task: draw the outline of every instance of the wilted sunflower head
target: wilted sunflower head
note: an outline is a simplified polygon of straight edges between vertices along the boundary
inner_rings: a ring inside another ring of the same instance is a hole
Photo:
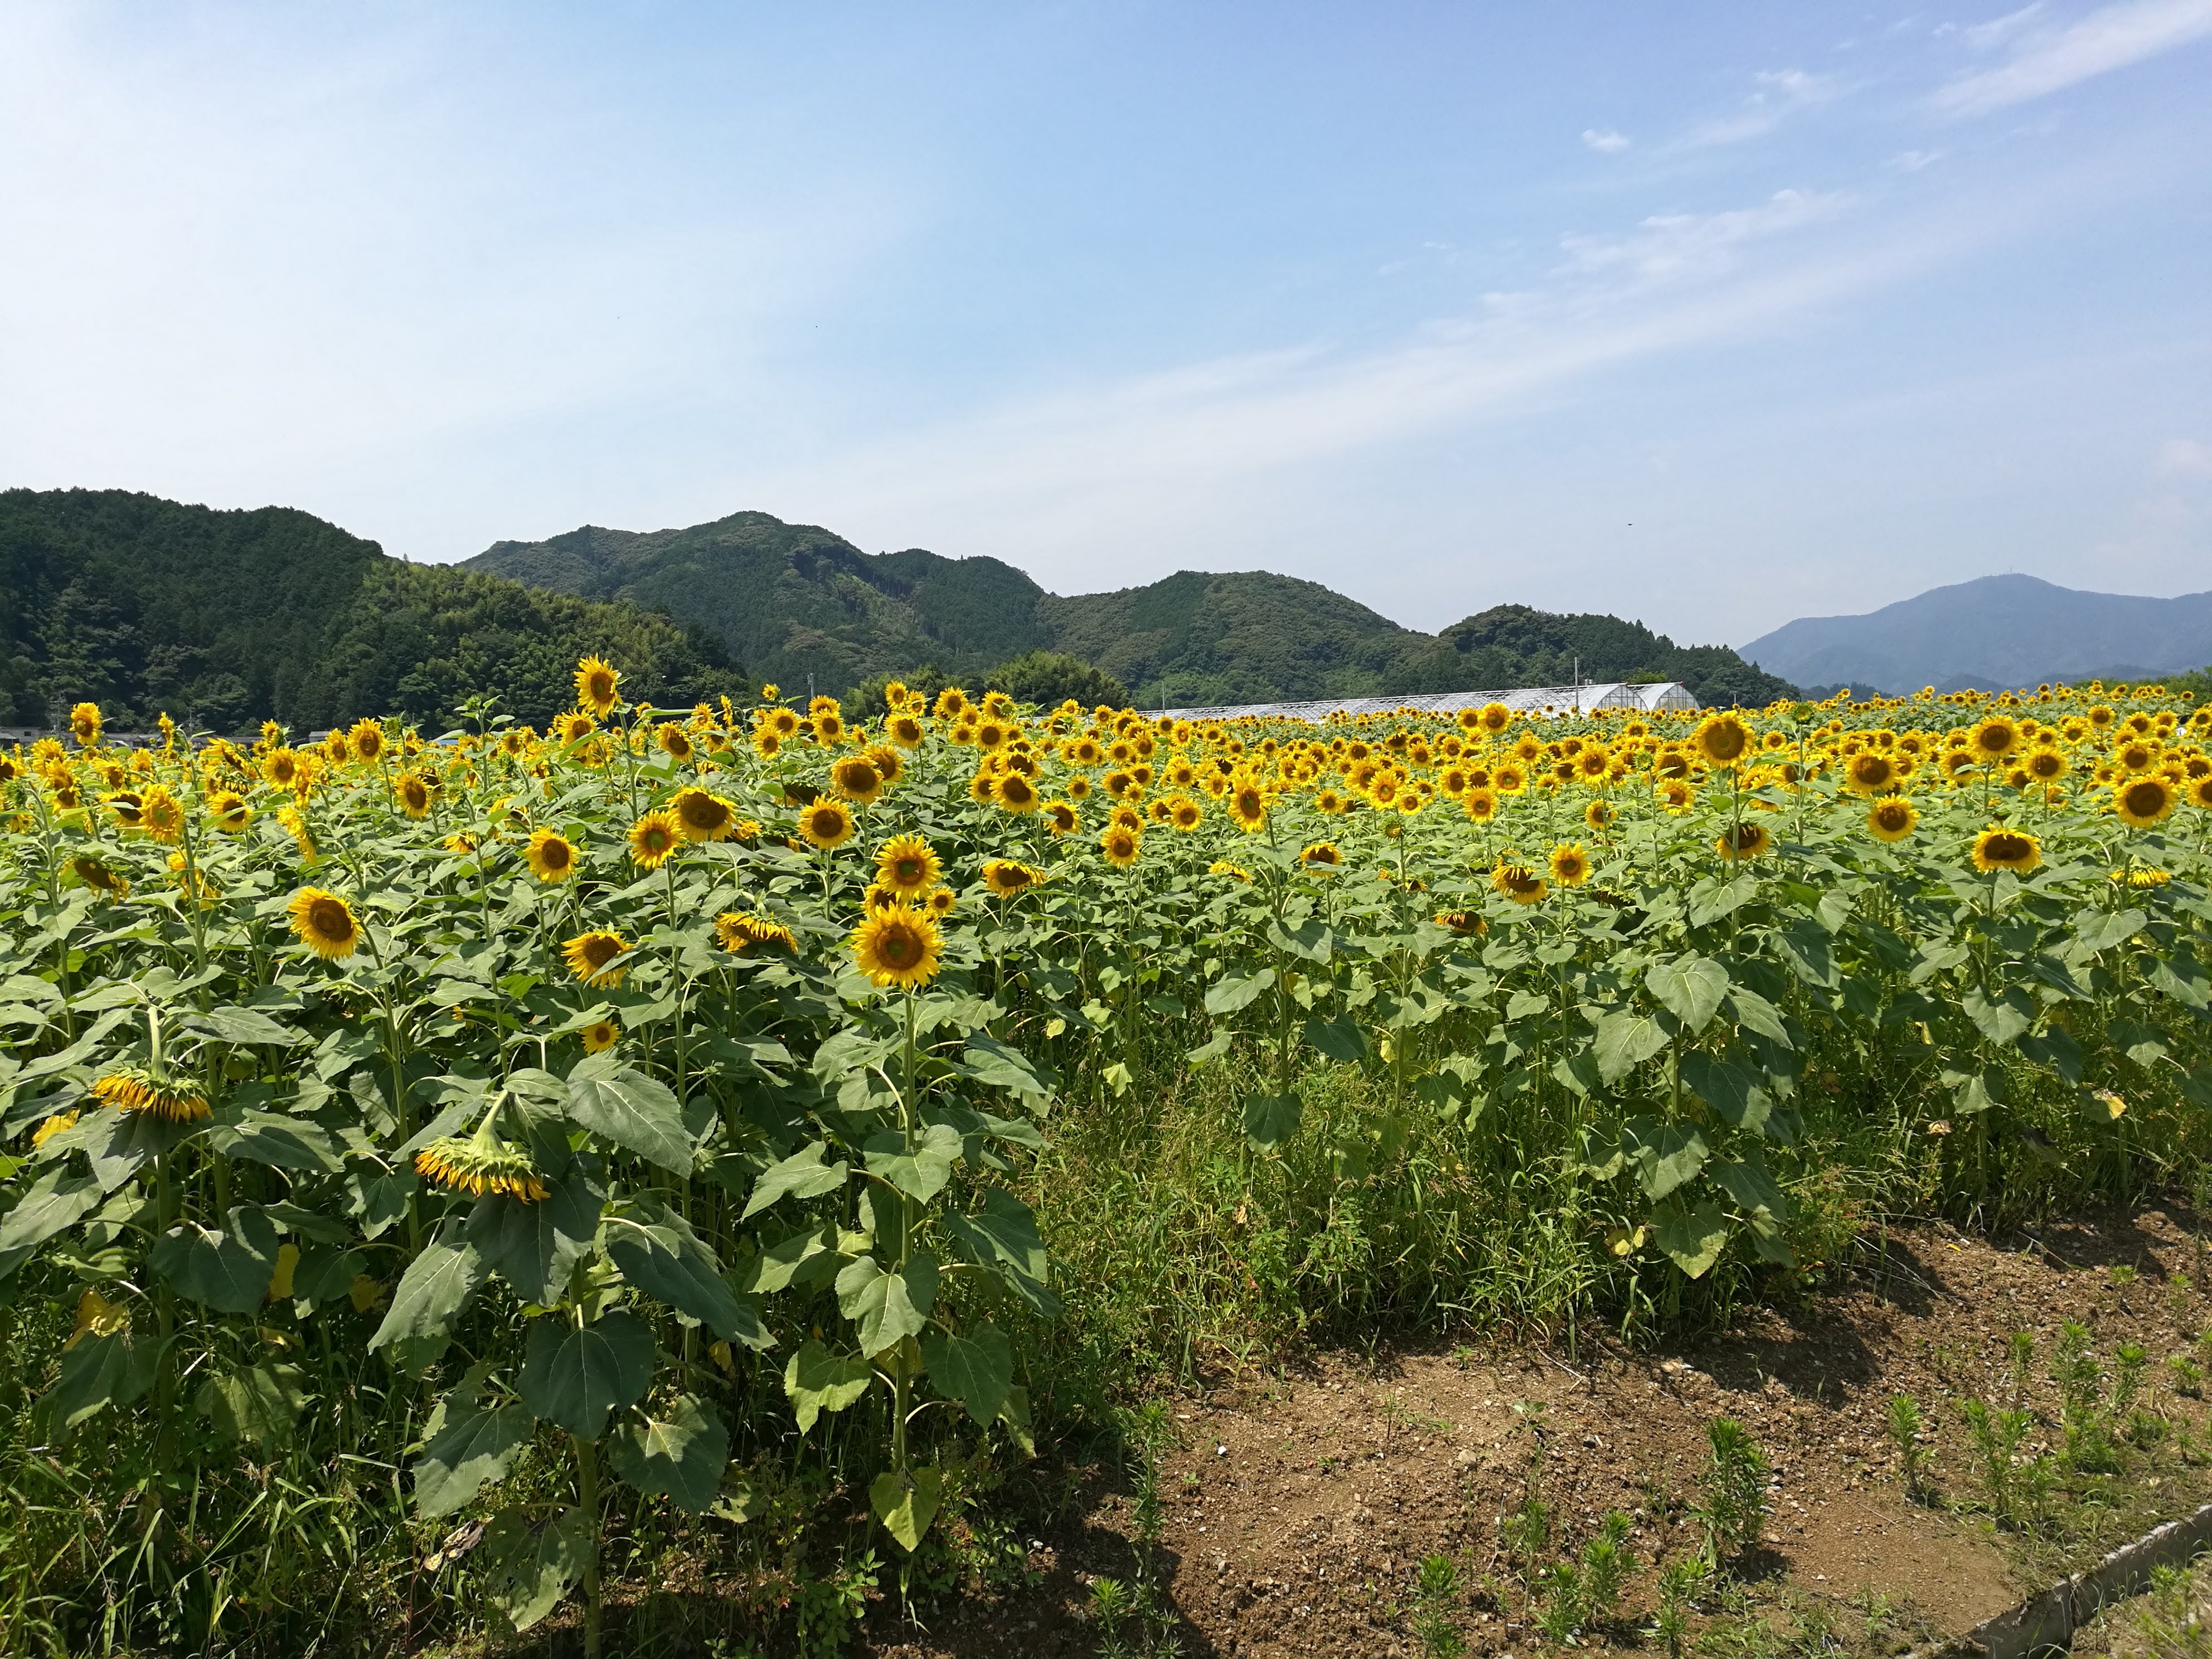
[[[343,898],[325,890],[308,886],[297,891],[288,905],[292,931],[314,953],[326,961],[340,960],[350,956],[361,943],[362,929]]]
[[[1730,861],[1758,857],[1770,851],[1773,845],[1773,837],[1762,823],[1747,822],[1725,828],[1713,845],[1723,859]]]
[[[105,892],[114,897],[127,896],[130,888],[129,881],[113,871],[100,858],[88,854],[80,854],[70,859],[70,869],[87,887]]]
[[[798,822],[800,832],[811,846],[826,850],[836,848],[851,837],[854,825],[852,813],[842,800],[818,799],[803,811]]]
[[[1300,854],[1301,862],[1309,866],[1332,867],[1340,866],[1342,861],[1340,848],[1332,842],[1321,842],[1310,845],[1303,849]]]
[[[414,1163],[417,1174],[435,1184],[472,1197],[501,1193],[525,1204],[543,1201],[549,1194],[527,1152],[503,1142],[493,1127],[489,1115],[471,1137],[447,1136],[434,1139],[416,1154]]]
[[[2032,872],[2041,864],[2040,843],[2033,835],[1994,823],[1979,834],[1974,842],[1972,856],[1977,869],[1986,873],[2002,870],[2021,875]]]
[[[2131,827],[2148,828],[2160,823],[2173,811],[2178,793],[2172,784],[2161,774],[2150,773],[2126,779],[2115,787],[2112,799],[2114,811]]]
[[[94,1082],[89,1091],[94,1097],[126,1113],[140,1113],[174,1122],[192,1122],[209,1116],[211,1109],[202,1084],[188,1077],[169,1077],[134,1063],[112,1066]]]
[[[1541,900],[1548,889],[1544,878],[1525,864],[1501,860],[1492,871],[1492,884],[1494,890],[1517,903],[1529,906]]]
[[[941,968],[942,942],[935,921],[926,912],[917,911],[903,904],[896,904],[865,917],[851,935],[850,946],[855,963],[864,975],[878,986],[911,989],[928,982]]]
[[[942,869],[941,860],[927,841],[918,836],[905,835],[896,837],[879,849],[876,856],[879,881],[902,895],[917,895],[927,890],[939,881]]]
[[[574,976],[590,986],[611,988],[619,986],[627,970],[625,966],[611,966],[632,948],[618,933],[596,928],[568,939],[563,948],[563,957]]]
[[[1866,820],[1868,829],[1878,840],[1890,843],[1900,842],[1911,834],[1917,823],[1917,812],[1911,802],[1902,796],[1890,795],[1877,800],[1869,809]]]

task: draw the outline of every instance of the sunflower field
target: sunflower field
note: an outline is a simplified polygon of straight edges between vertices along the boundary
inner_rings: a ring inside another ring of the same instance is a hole
[[[906,1599],[956,1592],[991,1549],[990,1482],[1141,1360],[1250,1359],[1304,1334],[1383,1321],[1662,1333],[1817,1275],[1873,1217],[1905,1208],[1988,1226],[2197,1177],[2208,1146],[2212,713],[2148,687],[1532,720],[1505,710],[1225,724],[890,689],[882,720],[848,724],[835,701],[641,708],[596,657],[576,671],[577,708],[544,733],[489,719],[439,736],[371,718],[322,737],[113,746],[88,703],[58,738],[0,757],[0,1409],[9,1507],[0,1521],[0,1649],[398,1651],[471,1630],[495,1640],[565,1611],[599,1651],[605,1579],[726,1578],[756,1620],[825,1653],[878,1566]],[[848,1516],[843,1579],[806,1565],[810,1526]]]

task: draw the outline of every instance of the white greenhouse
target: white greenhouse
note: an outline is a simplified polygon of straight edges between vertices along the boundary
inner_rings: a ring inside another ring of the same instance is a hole
[[[1553,716],[1610,709],[1647,711],[1696,711],[1701,705],[1681,683],[1593,683],[1577,685],[1469,691],[1459,693],[1364,697],[1162,709],[1165,717],[1192,720],[1282,719],[1321,723],[1334,715],[1387,714],[1404,710],[1448,715],[1498,702],[1522,715]]]

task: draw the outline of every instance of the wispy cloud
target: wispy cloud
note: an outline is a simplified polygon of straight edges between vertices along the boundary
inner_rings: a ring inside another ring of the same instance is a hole
[[[2212,0],[2128,0],[2124,3],[2108,6],[2063,29],[2027,33],[2009,62],[1964,76],[1936,94],[1932,101],[1937,112],[1958,117],[1980,114],[2049,94],[2102,74],[2128,66],[2212,35]]]
[[[1799,109],[1831,100],[1838,90],[1833,78],[1794,69],[1760,72],[1754,78],[1757,89],[1747,95],[1738,111],[1697,124],[1677,143],[1680,149],[1700,149],[1745,142],[1770,132]]]
[[[1559,270],[1567,275],[1620,270],[1645,283],[1695,274],[1718,276],[1733,268],[1744,246],[1791,231],[1837,212],[1846,198],[1839,192],[1820,193],[1786,188],[1753,207],[1709,213],[1651,216],[1641,222],[1632,234],[1615,238],[1570,236],[1561,240],[1569,258]]]
[[[1890,156],[1883,164],[1888,170],[1902,173],[1909,173],[1920,171],[1940,159],[1942,152],[1935,150],[1908,149]]]
[[[2160,477],[2212,480],[2212,444],[2185,439],[2173,439],[2161,445],[2156,459],[2156,471]]]
[[[1586,129],[1580,137],[1587,147],[1600,153],[1614,154],[1629,149],[1632,142],[1625,134],[1610,129]]]

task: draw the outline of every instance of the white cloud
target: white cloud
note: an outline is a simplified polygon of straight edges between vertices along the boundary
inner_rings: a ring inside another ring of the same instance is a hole
[[[1889,170],[1903,173],[1917,172],[1931,165],[1941,157],[1942,152],[1936,150],[1908,149],[1889,157],[1883,164]]]
[[[2068,28],[2029,33],[2008,63],[1965,76],[1938,93],[1932,100],[1938,112],[1960,117],[1983,113],[2051,94],[2099,75],[2124,68],[2212,34],[2212,0],[2126,0],[2090,14]]]
[[[1845,199],[1841,193],[1816,193],[1786,188],[1755,207],[1701,214],[1656,215],[1641,221],[1634,234],[1613,240],[1581,235],[1562,239],[1569,258],[1559,271],[1567,275],[1624,270],[1643,282],[1662,281],[1692,274],[1717,275],[1732,268],[1743,246],[1793,230],[1838,211]]]
[[[2044,12],[2042,0],[2034,3],[1984,23],[1956,28],[1956,33],[1972,49],[1984,52],[1996,49]],[[1950,32],[1951,27],[1947,25],[1940,33]]]
[[[2156,462],[2156,472],[2161,477],[2212,480],[2212,444],[2185,439],[2173,439],[2160,446]]]
[[[1837,89],[1833,78],[1793,69],[1760,72],[1753,77],[1759,89],[1747,95],[1737,113],[1710,119],[1694,127],[1678,142],[1680,148],[1700,149],[1745,142],[1773,130],[1796,111],[1833,98]]]
[[[1610,129],[1589,129],[1583,131],[1581,137],[1587,147],[1600,153],[1611,154],[1620,152],[1629,148],[1632,141],[1624,134]]]

